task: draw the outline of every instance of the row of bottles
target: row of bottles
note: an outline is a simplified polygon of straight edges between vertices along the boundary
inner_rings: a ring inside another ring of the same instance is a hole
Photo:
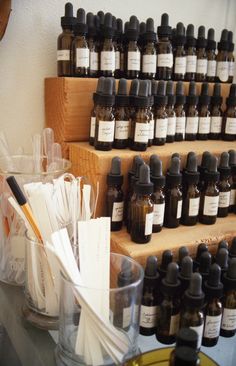
[[[162,261],[159,267],[157,257],[153,256],[148,257],[146,264],[140,316],[140,334],[147,336],[155,334],[158,341],[165,344],[170,344],[175,342],[177,333],[179,328],[190,328],[196,331],[198,335],[198,343],[196,349],[200,349],[201,344],[207,347],[211,347],[216,345],[220,335],[224,337],[233,337],[236,331],[236,239],[235,237],[229,250],[228,243],[224,240],[220,242],[215,257],[211,255],[206,244],[202,243],[198,246],[197,254],[194,260],[189,256],[188,248],[184,247],[180,247],[178,263],[173,262],[173,253],[169,250],[164,251],[162,255]]]
[[[111,169],[107,177],[108,188],[106,197],[107,215],[111,217],[111,231],[120,231],[124,220],[133,241],[137,243],[148,243],[151,239],[152,233],[160,232],[163,226],[170,228],[177,228],[180,223],[187,226],[196,225],[198,221],[207,225],[215,224],[217,217],[227,217],[229,212],[236,212],[236,150],[221,153],[218,165],[218,159],[207,151],[204,152],[199,167],[196,153],[188,152],[186,164],[182,172],[180,169],[181,163],[179,153],[172,154],[169,168],[164,177],[162,169],[162,162],[158,156],[154,154],[150,156],[149,167],[139,155],[134,157],[132,169],[128,172],[128,189],[126,197],[122,189],[123,179],[121,172],[121,159],[117,157],[112,158]]]
[[[107,76],[113,76],[117,78],[125,77],[129,79],[139,78],[150,79],[176,80],[222,82],[233,82],[235,60],[233,53],[234,49],[233,34],[226,29],[222,31],[220,42],[218,42],[218,53],[216,54],[215,32],[213,28],[209,28],[207,39],[204,26],[199,26],[197,40],[194,34],[194,25],[188,24],[186,32],[183,23],[179,22],[173,30],[169,24],[169,14],[162,14],[161,25],[157,27],[156,33],[152,17],[140,23],[137,17],[133,15],[125,25],[123,33],[123,21],[114,17],[111,13],[104,14],[101,10],[96,15],[89,13],[85,14],[84,9],[78,8],[77,17],[73,17],[73,6],[69,2],[65,6],[65,16],[61,17],[62,34],[58,37],[57,54],[58,76],[98,77],[102,75]]]
[[[229,95],[226,99],[226,109],[223,114],[222,107],[221,84],[215,84],[212,97],[209,93],[209,86],[207,82],[202,84],[200,96],[197,95],[195,81],[190,82],[187,98],[184,94],[184,86],[182,81],[178,81],[174,92],[174,81],[137,80],[132,80],[128,96],[127,79],[120,79],[116,93],[115,79],[111,78],[99,77],[97,89],[93,96],[94,106],[91,113],[90,132],[89,144],[94,145],[95,149],[107,151],[113,148],[121,149],[129,147],[136,151],[144,151],[151,145],[159,146],[176,141],[189,141],[213,139],[234,140],[236,136],[236,84],[231,84]]]

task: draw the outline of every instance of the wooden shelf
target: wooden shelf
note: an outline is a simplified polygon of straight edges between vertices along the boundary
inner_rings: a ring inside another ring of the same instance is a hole
[[[195,226],[188,227],[182,225],[175,229],[163,228],[161,232],[152,235],[152,240],[147,244],[137,244],[131,241],[130,237],[125,228],[118,232],[111,233],[111,251],[123,254],[131,257],[143,265],[145,265],[146,259],[149,255],[157,255],[159,260],[161,259],[161,255],[164,250],[169,249],[173,251],[175,258],[177,258],[179,248],[184,245],[188,247],[191,255],[195,255],[197,245],[202,242],[207,243],[212,254],[215,254],[219,241],[226,238],[230,243],[232,239],[236,234],[236,214],[231,214],[226,218],[217,218],[217,221],[215,225],[204,225],[199,223]]]

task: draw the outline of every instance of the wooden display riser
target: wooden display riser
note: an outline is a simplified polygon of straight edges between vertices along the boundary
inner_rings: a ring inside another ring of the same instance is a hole
[[[196,253],[197,245],[203,242],[207,244],[212,255],[216,253],[218,243],[223,239],[225,239],[230,242],[234,236],[236,236],[236,214],[231,214],[226,218],[217,218],[217,221],[215,225],[204,225],[199,223],[195,226],[188,227],[180,225],[178,228],[173,229],[163,228],[161,232],[153,234],[150,242],[146,244],[137,244],[131,241],[130,235],[125,228],[118,232],[111,233],[111,251],[129,256],[140,263],[141,265],[145,266],[146,258],[151,255],[157,255],[160,264],[162,252],[167,249],[171,249],[173,251],[174,257],[177,261],[178,255],[178,249],[182,246],[187,246],[189,250],[190,255],[194,257]]]
[[[178,152],[181,156],[181,161],[182,167],[184,166],[188,152],[193,151],[199,156],[199,163],[200,161],[202,152],[207,150],[218,156],[224,151],[235,148],[235,142],[215,141],[207,140],[209,141],[189,141],[170,143],[166,144],[163,146],[153,146],[148,148],[146,152],[138,152],[127,149],[121,150],[114,149],[110,151],[100,151],[96,150],[86,142],[74,143],[69,143],[69,158],[72,163],[71,172],[76,176],[86,176],[95,188],[98,181],[99,185],[99,195],[96,213],[96,216],[100,216],[105,215],[105,200],[107,187],[106,182],[106,177],[110,169],[111,161],[114,156],[119,156],[122,161],[122,174],[124,174],[124,192],[126,192],[127,184],[127,174],[132,165],[133,157],[140,154],[147,163],[150,156],[155,153],[159,155],[163,163],[163,168],[164,174],[169,164],[171,155],[175,152]]]

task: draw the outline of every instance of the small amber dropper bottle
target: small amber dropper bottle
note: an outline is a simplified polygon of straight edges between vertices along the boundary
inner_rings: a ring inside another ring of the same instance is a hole
[[[186,99],[186,129],[185,140],[192,141],[196,140],[198,130],[199,116],[198,110],[197,107],[198,101],[198,97],[196,93],[196,86],[195,82],[191,81],[189,85],[189,91],[188,95]]]
[[[185,80],[188,81],[194,81],[196,76],[197,61],[196,48],[196,40],[194,36],[194,25],[190,23],[187,27],[186,36],[186,69]]]
[[[229,71],[229,75],[228,82],[231,83],[233,82],[233,80],[235,69],[235,57],[233,53],[234,51],[233,34],[232,30],[231,32],[230,30],[228,33],[228,44],[229,42],[228,51],[228,55]]]
[[[228,98],[226,100],[227,109],[226,110],[223,117],[222,134],[223,140],[230,141],[234,141],[236,136],[236,84],[231,84],[230,91]]]
[[[99,106],[99,97],[103,91],[104,86],[103,86],[105,78],[106,77],[100,77],[98,80],[96,92],[94,93],[93,94],[93,101],[94,103],[93,108],[91,112],[90,129],[89,145],[90,144],[92,147],[94,144],[95,133],[96,121],[96,109],[98,104]]]
[[[158,80],[171,80],[173,67],[173,53],[172,46],[170,41],[171,33],[171,28],[169,25],[169,15],[165,13],[161,15],[161,24],[157,29],[158,38],[157,49],[157,69],[156,76]]]
[[[125,56],[125,66],[126,78],[128,79],[132,79],[139,78],[141,69],[141,54],[140,49],[138,44],[139,28],[138,21],[137,17],[133,15],[134,16],[131,16],[129,21],[127,30],[125,34],[125,35],[127,42]]]
[[[199,112],[199,121],[197,139],[200,140],[207,140],[209,136],[210,130],[211,119],[210,116],[210,111],[209,107],[211,98],[210,99],[209,92],[209,88],[208,83],[203,83],[201,89],[201,93],[199,97],[199,108],[198,106]]]
[[[229,212],[233,212],[236,213],[236,151],[234,150],[230,150],[228,151],[229,155],[229,164],[231,169],[230,182],[231,188],[230,197],[230,201]]]
[[[231,170],[229,164],[229,155],[227,152],[223,152],[220,157],[220,161],[219,165],[218,170],[220,174],[220,179],[218,184],[219,192],[218,218],[219,217],[225,217],[228,215],[230,200],[230,191],[231,189],[229,179]]]
[[[89,12],[86,17],[86,21],[88,29],[87,37],[88,41],[89,51],[89,77],[93,77],[94,78],[98,77],[99,73],[99,46],[98,37],[99,21],[99,17],[94,15],[93,13]]]
[[[156,71],[156,65],[157,61],[156,48],[157,36],[155,32],[154,31],[154,22],[152,18],[148,18],[146,22],[146,30],[144,34],[142,36],[142,44],[143,42],[142,49],[142,78],[145,79],[155,79]]]
[[[85,18],[85,13],[84,9],[80,8],[79,8],[77,12],[77,20],[74,26],[74,31],[75,37],[72,44],[73,64],[73,76],[82,77],[86,77],[88,76],[89,68],[89,49],[88,44],[86,38],[87,30],[87,26]]]
[[[115,70],[115,50],[113,41],[114,31],[113,27],[112,26],[112,14],[110,13],[106,13],[104,19],[104,23],[102,26],[102,38],[100,56],[100,75],[103,76],[110,77],[114,76]]]
[[[229,46],[228,41],[228,31],[229,30],[226,29],[222,30],[220,42],[218,42],[218,52],[216,60],[217,60],[217,64],[216,79],[217,82],[228,82],[229,74],[228,54],[228,50]]]
[[[176,47],[174,61],[174,71],[173,76],[174,80],[184,80],[186,71],[186,59],[185,44],[186,42],[185,31],[183,23],[180,22],[177,24],[176,31],[175,43]]]
[[[197,51],[197,63],[196,76],[195,80],[198,82],[202,82],[206,80],[207,70],[207,56],[206,51],[207,41],[205,37],[205,27],[201,25],[198,29],[198,36],[196,45]]]
[[[207,54],[207,73],[206,80],[209,82],[213,82],[215,81],[216,73],[216,55],[215,51],[216,49],[215,32],[213,28],[210,28],[208,31],[207,44],[206,48]]]
[[[127,80],[125,79],[120,79],[119,81],[118,90],[115,99],[115,113],[114,111],[115,119],[115,133],[113,147],[117,149],[123,149],[127,147],[128,147],[128,142],[130,126],[129,109],[129,97],[127,93]]]
[[[164,220],[165,202],[165,194],[164,190],[165,182],[165,176],[163,176],[162,171],[162,163],[160,159],[156,156],[154,155],[155,159],[150,158],[151,180],[153,182],[154,186],[154,190],[152,196],[152,200],[154,204],[153,217],[153,233],[157,232],[161,232],[163,224]]]
[[[182,81],[178,81],[176,85],[176,100],[175,104],[176,122],[176,126],[175,141],[183,141],[185,137],[185,129],[186,121],[185,108],[185,104],[186,98],[184,94],[184,85]]]
[[[165,82],[161,80],[160,82],[159,80],[157,87],[156,94],[154,94],[154,118],[155,122],[154,131],[154,136],[153,145],[164,145],[166,141],[168,122],[168,117],[166,111],[167,100],[168,101],[166,94],[165,96]]]
[[[168,118],[167,133],[166,142],[173,142],[175,141],[176,125],[176,115],[174,107],[175,103],[174,86],[173,81],[168,81],[167,84],[166,89],[166,93],[168,100],[166,108],[166,111]]]
[[[221,135],[222,125],[222,118],[223,114],[221,106],[223,101],[223,99],[221,95],[221,87],[220,83],[215,83],[214,86],[213,96],[211,98],[211,125],[210,130],[209,139],[215,140],[219,139]]]

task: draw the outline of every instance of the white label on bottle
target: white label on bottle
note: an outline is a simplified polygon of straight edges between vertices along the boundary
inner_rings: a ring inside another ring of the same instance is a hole
[[[235,66],[235,61],[229,61],[229,76],[234,76]]]
[[[177,74],[182,74],[184,75],[186,71],[186,57],[177,57],[175,58],[175,62],[174,73]]]
[[[156,55],[143,55],[142,60],[142,72],[145,73],[156,73],[156,62],[157,58]]]
[[[193,329],[198,335],[198,341],[197,348],[199,349],[201,346],[202,341],[203,331],[204,324],[201,324],[203,325],[193,327],[192,325],[190,328],[191,329]]]
[[[205,59],[197,59],[197,68],[196,73],[201,74],[206,74],[207,72],[207,60]]]
[[[166,118],[162,119],[156,119],[155,122],[155,137],[158,138],[166,138],[167,133],[168,119]]]
[[[226,134],[230,134],[235,135],[236,133],[236,118],[233,118],[227,117],[226,122],[225,132]]]
[[[130,70],[140,71],[140,51],[135,52],[133,51],[129,51],[128,54],[128,65],[127,69]]]
[[[134,142],[148,143],[149,135],[149,123],[137,123],[136,121],[135,126],[135,131]]]
[[[221,322],[222,316],[221,314],[217,316],[209,316],[207,315],[205,320],[204,337],[207,338],[216,338],[219,336],[220,332]]]
[[[152,120],[154,119],[150,120],[149,125],[149,139],[153,139],[154,137],[154,120]]]
[[[130,121],[115,121],[115,139],[118,139],[123,140],[128,139],[129,135],[129,129]]]
[[[187,59],[186,66],[186,72],[189,73],[196,73],[197,61],[197,56],[195,55],[188,55],[186,59]]]
[[[115,52],[113,51],[102,51],[101,54],[101,63],[100,67],[102,71],[115,71]]]
[[[90,137],[94,138],[95,137],[95,133],[96,119],[95,117],[91,117],[90,128]]]
[[[210,132],[210,125],[211,119],[208,115],[208,117],[199,117],[199,122],[198,133],[201,134],[209,134]]]
[[[199,118],[197,117],[187,117],[186,122],[186,134],[196,134],[198,131],[198,124]]]
[[[220,192],[219,195],[219,206],[220,208],[224,208],[229,207],[230,201],[230,191],[226,192]]]
[[[145,235],[149,235],[152,234],[153,218],[153,212],[146,214],[145,225]]]
[[[153,225],[163,225],[164,217],[165,203],[160,203],[162,204],[154,204],[153,213]]]
[[[116,51],[115,54],[115,70],[119,70],[120,68],[120,51]]]
[[[216,73],[217,77],[221,80],[219,81],[226,82],[228,80],[229,72],[229,68],[228,61],[218,61],[217,64],[217,71]]]
[[[167,133],[168,136],[174,136],[176,131],[176,117],[168,117]]]
[[[186,117],[176,117],[176,133],[181,134],[185,135],[183,134],[185,134],[185,129]]]
[[[177,210],[177,214],[176,218],[179,219],[181,217],[182,209],[182,200],[180,200],[179,202],[178,200]]]
[[[235,205],[236,201],[236,189],[231,189],[230,194],[230,206]]]
[[[222,123],[222,117],[220,116],[216,117],[212,116],[211,119],[211,123],[210,132],[213,133],[221,133]]]
[[[196,197],[198,198],[190,198],[189,203],[189,216],[194,217],[198,215],[199,211],[199,209],[200,197]]]
[[[173,315],[171,316],[170,325],[169,333],[170,335],[174,335],[178,332],[179,328],[180,317],[180,313],[179,313],[175,315]]]
[[[219,196],[205,196],[204,200],[204,204],[203,215],[210,216],[216,216],[218,211],[219,200]]]
[[[58,50],[57,53],[57,61],[69,61],[70,59],[70,50]]]
[[[97,71],[98,69],[98,60],[99,56],[98,52],[91,51],[90,54],[90,66],[89,64],[90,70],[92,70]]]
[[[157,66],[160,67],[165,67],[172,68],[173,66],[173,54],[171,53],[167,54],[158,54],[157,57]]]
[[[115,121],[99,121],[98,132],[98,141],[105,142],[113,142],[114,138],[114,133]]]
[[[132,307],[130,306],[131,307],[124,308],[123,311],[123,320],[122,327],[125,328],[129,327],[131,324],[131,311]]]
[[[147,306],[141,305],[140,318],[140,326],[144,328],[151,328],[156,327],[157,323],[157,317],[158,307],[156,306]]]
[[[207,64],[207,76],[210,77],[215,77],[216,75],[216,61],[214,60],[209,60]]]
[[[112,222],[119,222],[123,220],[123,216],[124,202],[115,202],[113,203],[112,218]]]
[[[76,48],[76,67],[81,67],[88,68],[89,66],[89,49],[87,48]]]
[[[230,309],[224,308],[223,310],[223,314],[222,319],[221,328],[225,330],[235,330],[236,328],[236,309]]]

